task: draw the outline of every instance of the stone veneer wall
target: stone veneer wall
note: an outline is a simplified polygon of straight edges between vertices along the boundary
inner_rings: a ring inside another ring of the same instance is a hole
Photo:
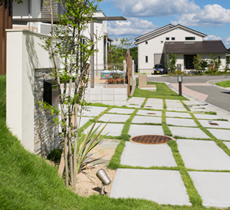
[[[34,116],[34,152],[42,156],[47,156],[53,149],[57,148],[60,141],[58,126],[55,126],[51,123],[53,123],[53,119],[50,114],[49,110],[44,110],[39,107],[36,102],[37,101],[43,101],[44,85],[44,80],[47,80],[52,78],[49,74],[51,70],[49,69],[38,69],[36,70],[35,71],[34,92],[34,100],[35,105]]]

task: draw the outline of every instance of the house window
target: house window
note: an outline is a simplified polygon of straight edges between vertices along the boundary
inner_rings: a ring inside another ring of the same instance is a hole
[[[145,44],[148,44],[148,41],[146,41]]]
[[[171,37],[171,40],[175,40],[175,37]]]
[[[195,37],[185,37],[185,40],[195,40]]]
[[[145,62],[148,63],[148,56],[145,56]]]
[[[169,37],[166,37],[166,40],[169,40]]]

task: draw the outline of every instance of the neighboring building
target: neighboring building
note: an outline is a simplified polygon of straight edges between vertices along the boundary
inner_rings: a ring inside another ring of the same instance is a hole
[[[221,59],[222,64],[220,70],[224,70],[226,63],[226,56],[227,50],[221,40],[212,41],[208,41],[203,40],[207,35],[181,25],[174,25],[170,24],[163,27],[150,32],[136,38],[135,40],[135,44],[138,45],[138,71],[141,73],[145,73],[149,74],[153,73],[153,69],[156,64],[161,64],[165,67],[165,57],[167,53],[173,53],[177,55],[177,62],[176,64],[179,70],[183,71],[188,70],[194,70],[193,59],[196,54],[200,55],[202,59],[210,60],[210,54],[213,54],[217,57]]]
[[[29,18],[34,19],[39,19],[43,20],[46,19],[50,19],[50,15],[45,4],[43,0],[23,0],[23,4],[17,4],[15,1],[13,4],[13,19],[21,18],[23,22],[13,21],[13,29],[24,29],[43,34],[50,34],[51,29],[51,25],[49,21],[44,22],[27,22],[24,20]],[[95,45],[96,51],[94,57],[94,68],[97,73],[95,75],[99,75],[101,70],[103,70],[107,68],[108,43],[111,41],[108,37],[107,30],[107,21],[101,20],[103,21],[98,21],[93,23],[94,33],[99,39]],[[64,14],[62,7],[58,2],[53,0],[53,13]],[[100,12],[96,12],[94,17],[106,17],[104,13]],[[86,37],[90,37],[90,25],[84,34]]]

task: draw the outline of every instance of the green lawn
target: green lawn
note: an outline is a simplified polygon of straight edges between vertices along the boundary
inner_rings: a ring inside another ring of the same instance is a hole
[[[99,195],[90,196],[89,198],[81,197],[76,194],[66,187],[65,187],[63,179],[59,178],[56,167],[50,165],[42,158],[30,153],[23,148],[20,142],[9,130],[5,123],[6,103],[5,98],[6,86],[5,77],[0,77],[0,210],[27,209],[44,210],[53,209],[57,210],[70,209],[84,209],[113,210],[111,209],[128,210],[136,209],[140,210],[153,209],[155,210],[160,209],[172,210],[170,209],[178,209],[182,210],[187,209],[207,209],[200,206],[181,206],[159,205],[150,201],[134,199],[112,199],[108,197],[103,197]]]
[[[216,83],[215,84],[222,87],[230,87],[230,80],[226,81],[224,81]]]
[[[180,96],[176,93],[167,87],[167,85],[163,83],[152,82],[148,82],[148,84],[152,84],[156,85],[157,92],[154,91],[142,90],[137,87],[136,88],[134,93],[133,96],[134,97],[152,98],[166,99],[181,100],[188,100],[185,97],[181,96]],[[137,80],[137,85],[138,87],[138,78]]]

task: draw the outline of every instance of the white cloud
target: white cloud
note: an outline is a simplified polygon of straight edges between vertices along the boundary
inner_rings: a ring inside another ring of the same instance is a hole
[[[200,8],[193,2],[195,1],[187,0],[140,0],[111,0],[113,1],[115,6],[123,12],[123,15],[127,16],[136,17],[145,17],[149,16],[150,17],[165,16],[179,14],[184,14],[190,12],[195,12],[195,11]]]
[[[128,18],[128,20],[126,21],[122,21],[108,22],[108,32],[109,36],[113,36],[128,35],[141,35],[157,28],[152,22],[145,20],[137,18]]]
[[[192,13],[186,14],[180,15],[182,16],[177,16],[178,21],[172,21],[173,24],[180,24],[188,26],[212,26],[210,27],[225,25],[223,24],[230,23],[230,9],[226,9],[221,6],[217,4],[212,4],[214,5],[206,5],[205,4],[204,9],[200,9],[200,8],[196,11]]]
[[[228,45],[226,46],[230,47],[230,37],[227,37],[225,40],[225,45]]]
[[[222,40],[222,38],[220,37],[218,37],[214,35],[209,35],[203,39],[206,40]]]
[[[172,21],[173,24],[180,24],[188,26],[208,26],[210,27],[223,25],[230,22],[230,9],[226,9],[221,6],[217,4],[212,4],[214,5],[209,4],[204,6],[204,8],[200,8],[193,0],[111,0],[117,8],[121,10],[124,16],[135,17],[161,17],[166,16],[175,15],[178,21]]]

